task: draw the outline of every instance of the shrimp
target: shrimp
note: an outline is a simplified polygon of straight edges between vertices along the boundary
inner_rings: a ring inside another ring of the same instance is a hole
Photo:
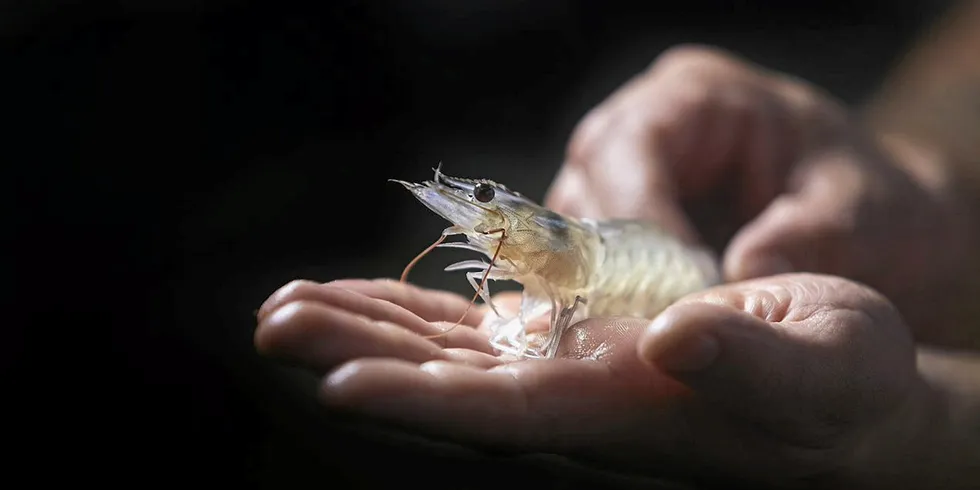
[[[652,319],[680,297],[719,283],[721,279],[717,258],[707,250],[686,244],[657,226],[646,222],[624,220],[602,221],[569,217],[550,210],[492,180],[455,178],[442,173],[440,164],[432,181],[414,183],[390,179],[402,185],[430,210],[452,223],[434,244],[421,253],[407,266],[402,278],[404,282],[409,269],[424,255],[436,247],[464,248],[485,255],[491,261],[467,260],[447,266],[446,271],[470,270],[464,275],[476,291],[472,303],[480,296],[490,309],[485,322],[490,332],[490,345],[502,353],[522,358],[554,358],[563,335],[571,324],[588,318],[625,316]],[[523,286],[520,309],[516,315],[502,316],[491,301],[487,280],[517,282]],[[551,316],[548,334],[532,340],[527,331],[528,323],[545,315]],[[443,242],[447,237],[463,235],[465,242]]]

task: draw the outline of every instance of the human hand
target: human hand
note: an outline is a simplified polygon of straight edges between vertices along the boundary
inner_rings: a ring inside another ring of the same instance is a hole
[[[687,47],[671,50],[583,119],[569,142],[567,158],[545,202],[558,212],[594,218],[640,218],[656,221],[690,241],[704,241],[722,253],[725,276],[732,281],[788,272],[816,272],[851,278],[874,287],[896,304],[920,340],[959,345],[972,335],[964,326],[977,312],[968,312],[980,290],[980,282],[974,279],[980,245],[976,226],[951,188],[950,178],[933,158],[900,141],[882,139],[863,129],[840,103],[801,81],[754,66],[718,50]]]
[[[480,325],[485,309],[470,311],[462,325],[437,340],[421,337],[447,328],[466,310],[466,298],[387,280],[345,280],[322,284],[294,281],[271,296],[261,308],[255,339],[258,349],[268,356],[305,366],[324,376],[321,395],[325,404],[398,422],[434,435],[514,450],[562,453],[650,473],[690,478],[709,474],[769,485],[886,485],[899,479],[908,484],[914,456],[901,451],[929,450],[914,443],[927,397],[916,371],[913,342],[903,322],[886,300],[872,290],[840,278],[795,274],[720,286],[682,299],[653,322],[634,319],[588,320],[572,326],[554,360],[515,361],[495,356]],[[500,295],[499,309],[516,310],[517,296]]]

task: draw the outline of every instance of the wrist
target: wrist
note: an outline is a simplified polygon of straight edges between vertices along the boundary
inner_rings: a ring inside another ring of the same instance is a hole
[[[980,353],[959,353],[919,347],[917,354],[918,375],[906,398],[891,414],[866,430],[854,448],[841,478],[846,487],[876,489],[880,488],[937,489],[957,490],[977,487],[980,482],[980,465],[975,458],[980,452],[980,387],[975,383],[980,370]]]
[[[856,442],[841,479],[848,487],[872,489],[906,488],[910,490],[940,488],[949,488],[940,484],[944,476],[942,459],[949,457],[947,439],[951,431],[945,395],[921,379],[917,379],[907,398],[889,416],[879,420],[873,426],[866,429]]]
[[[933,287],[942,287],[944,297],[932,304],[929,325],[912,324],[918,341],[945,347],[980,349],[980,304],[975,299],[980,296],[980,179],[980,171],[964,172],[965,166],[940,146],[898,132],[878,131],[875,136],[887,160],[904,171],[911,181],[928,195],[928,205],[936,233],[929,238],[942,246],[946,260],[935,260],[934,272],[947,279]]]

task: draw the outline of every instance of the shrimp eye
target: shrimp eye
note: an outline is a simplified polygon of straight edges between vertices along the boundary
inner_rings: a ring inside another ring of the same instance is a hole
[[[474,188],[473,195],[475,198],[477,200],[484,203],[490,202],[495,196],[495,192],[493,187],[485,183],[479,183]]]

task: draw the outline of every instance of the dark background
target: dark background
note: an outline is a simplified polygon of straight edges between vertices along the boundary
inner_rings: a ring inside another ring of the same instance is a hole
[[[124,1],[0,1],[5,166],[11,242],[12,299],[3,356],[9,396],[5,404],[23,461],[45,462],[32,477],[176,484],[197,481],[270,488],[384,481],[392,464],[411,467],[396,474],[400,481],[437,485],[459,474],[489,475],[468,452],[406,449],[386,436],[347,431],[352,422],[320,411],[312,397],[316,379],[263,361],[251,349],[252,313],[271,292],[292,279],[393,276],[446,225],[388,179],[425,180],[439,161],[451,175],[493,178],[540,200],[561,161],[566,138],[581,116],[672,44],[691,42],[718,44],[759,63],[806,78],[855,105],[869,95],[921,27],[948,2],[739,2],[435,1]],[[440,272],[450,257],[423,260],[412,278],[423,285],[469,291],[464,278]],[[577,473],[546,464],[533,470],[547,482],[580,478]],[[88,456],[99,463],[64,471]]]

